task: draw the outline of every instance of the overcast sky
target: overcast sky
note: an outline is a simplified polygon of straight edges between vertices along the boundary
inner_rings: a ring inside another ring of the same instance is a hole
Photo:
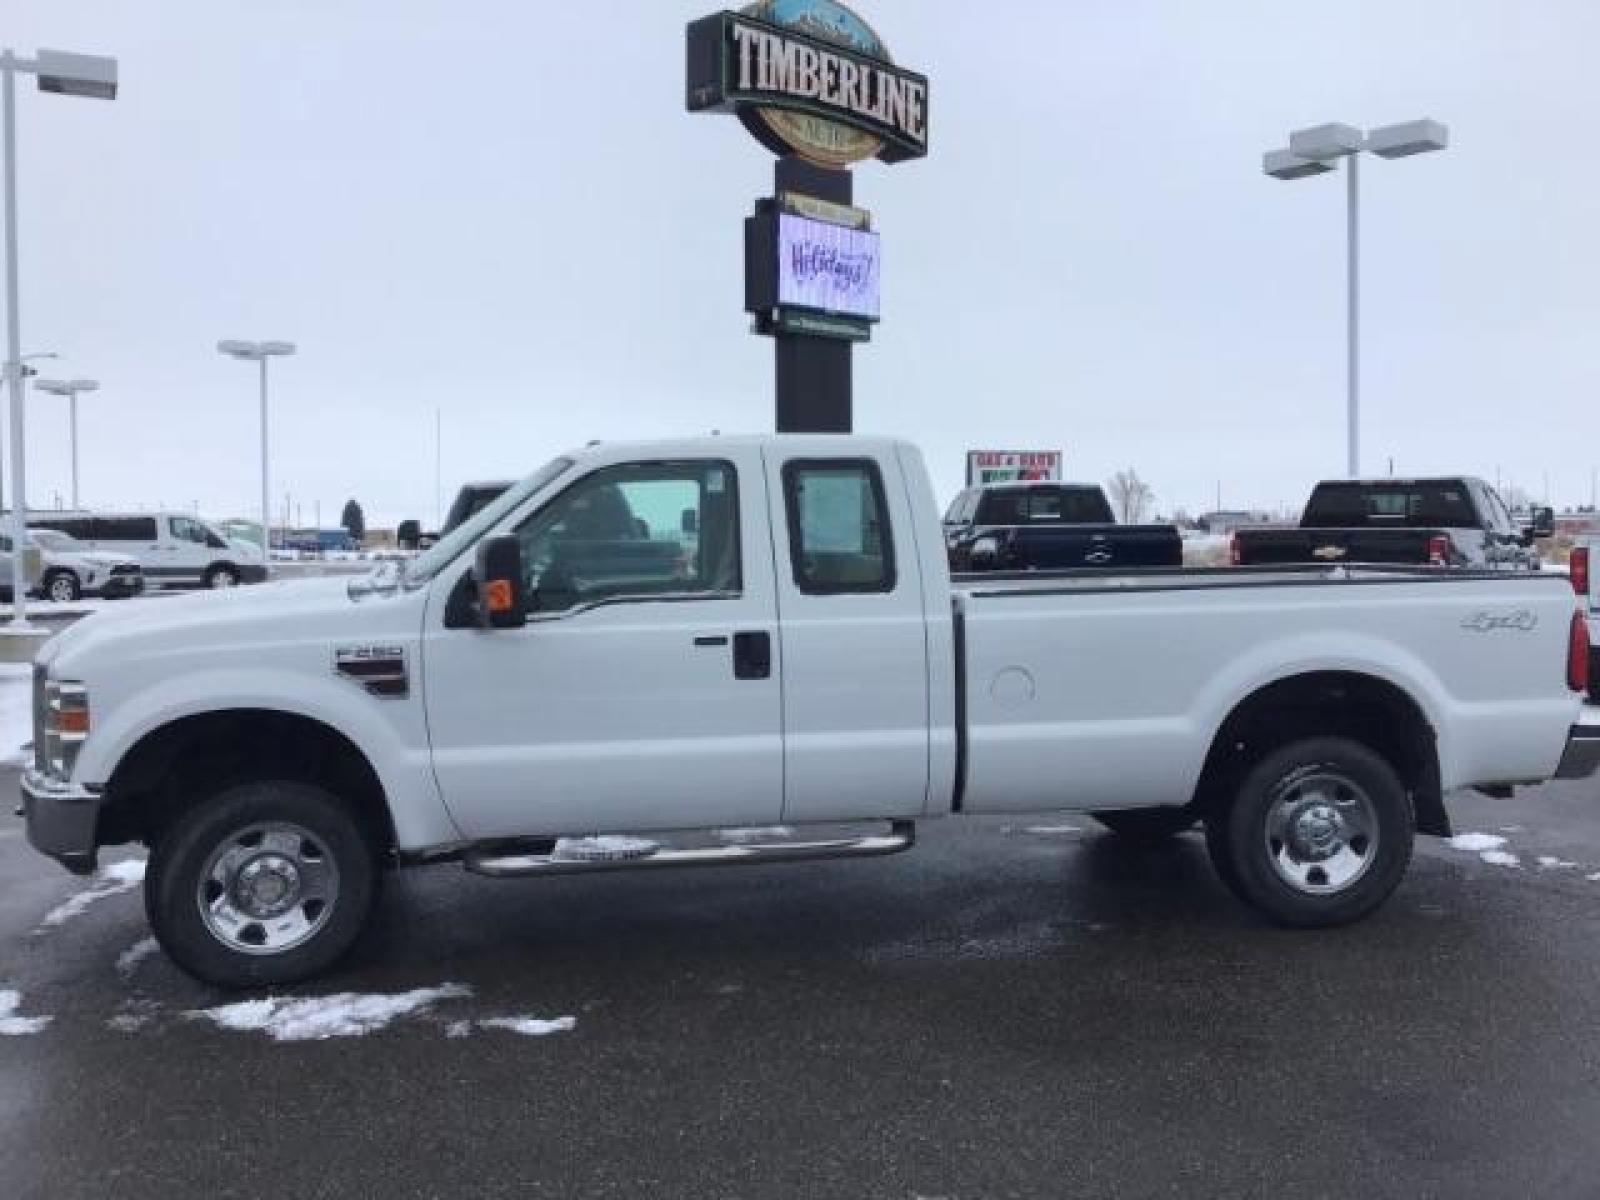
[[[119,56],[122,93],[112,105],[19,91],[24,344],[104,383],[83,405],[83,500],[94,505],[198,506],[210,516],[253,515],[258,504],[257,413],[251,369],[215,353],[218,338],[291,338],[300,355],[275,367],[273,489],[331,525],[352,493],[375,519],[434,515],[434,410],[442,408],[444,493],[466,479],[518,474],[583,440],[771,429],[772,350],[741,314],[741,220],[771,185],[771,157],[732,119],[683,111],[683,29],[708,3],[365,0],[7,0],[0,35],[26,54],[41,46]],[[922,162],[858,167],[855,191],[884,234],[883,323],[856,356],[857,429],[908,434],[924,445],[943,501],[958,485],[967,448],[1063,448],[1069,477],[1099,480],[1130,464],[1152,483],[1163,510],[1230,505],[1295,503],[1344,459],[1344,192],[1338,176],[1282,184],[1260,175],[1260,156],[1295,128],[1335,120],[1370,126],[1430,115],[1452,128],[1448,153],[1364,165],[1366,462],[1368,471],[1477,472],[1585,503],[1600,455],[1600,176],[1585,124],[1600,107],[1600,5],[1591,0],[1362,0],[970,3],[860,0],[896,59],[931,76],[931,155]],[[30,500],[44,505],[69,488],[65,401],[29,399]]]

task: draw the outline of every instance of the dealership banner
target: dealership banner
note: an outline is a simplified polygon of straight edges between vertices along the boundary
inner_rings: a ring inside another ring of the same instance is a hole
[[[968,452],[966,478],[967,486],[1000,482],[1021,481],[1061,481],[1063,457],[1062,451],[994,451],[976,450]]]

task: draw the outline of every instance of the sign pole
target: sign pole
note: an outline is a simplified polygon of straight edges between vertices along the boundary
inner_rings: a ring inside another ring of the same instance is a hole
[[[853,430],[852,343],[844,340],[778,331],[774,333],[775,391],[775,431],[779,433],[847,433]],[[818,167],[792,155],[777,159],[774,172],[775,196],[794,192],[841,205],[851,205],[853,192],[851,173]]]

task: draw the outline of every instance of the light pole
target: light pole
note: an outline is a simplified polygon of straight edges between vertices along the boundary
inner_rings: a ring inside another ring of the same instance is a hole
[[[271,564],[268,453],[268,360],[272,357],[293,355],[297,349],[293,343],[278,341],[255,342],[231,340],[224,340],[217,343],[219,352],[237,359],[256,362],[259,368],[261,447],[261,470],[260,485],[264,567],[270,576]]]
[[[67,53],[41,49],[33,59],[22,58],[9,48],[0,51],[0,90],[3,94],[4,251],[6,262],[7,351],[3,372],[8,385],[10,409],[13,568],[12,572],[13,626],[26,627],[25,596],[26,497],[24,471],[24,409],[19,302],[15,105],[15,77],[18,72],[34,75],[42,92],[111,100],[117,91],[117,64],[114,58]]]
[[[1348,426],[1347,473],[1352,478],[1360,474],[1359,437],[1359,155],[1364,149],[1389,160],[1442,149],[1448,145],[1448,127],[1436,121],[1424,119],[1377,128],[1367,133],[1349,125],[1329,124],[1293,132],[1288,148],[1270,152],[1263,156],[1263,173],[1287,182],[1334,170],[1340,158],[1346,161],[1347,205],[1347,414]]]
[[[79,483],[78,416],[77,398],[80,393],[97,391],[100,385],[96,380],[84,379],[65,380],[36,379],[34,385],[36,390],[55,395],[68,397],[70,410],[71,480],[71,506],[73,510],[79,509]]]

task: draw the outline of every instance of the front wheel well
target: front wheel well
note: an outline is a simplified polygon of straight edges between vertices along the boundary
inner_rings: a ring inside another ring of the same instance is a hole
[[[124,756],[107,782],[96,842],[103,845],[134,841],[153,845],[178,816],[227,786],[252,780],[275,779],[318,784],[351,806],[375,848],[388,854],[397,843],[384,789],[368,758],[348,737],[321,721],[300,714],[268,709],[233,709],[181,718],[146,734]]]
[[[1448,836],[1450,828],[1442,797],[1435,733],[1425,714],[1407,692],[1388,681],[1356,672],[1329,671],[1299,675],[1265,686],[1239,703],[1223,723],[1211,745],[1194,796],[1195,807],[1203,814],[1215,812],[1228,803],[1244,774],[1265,755],[1293,741],[1316,736],[1344,736],[1361,743],[1391,763],[1413,800],[1419,832]]]

